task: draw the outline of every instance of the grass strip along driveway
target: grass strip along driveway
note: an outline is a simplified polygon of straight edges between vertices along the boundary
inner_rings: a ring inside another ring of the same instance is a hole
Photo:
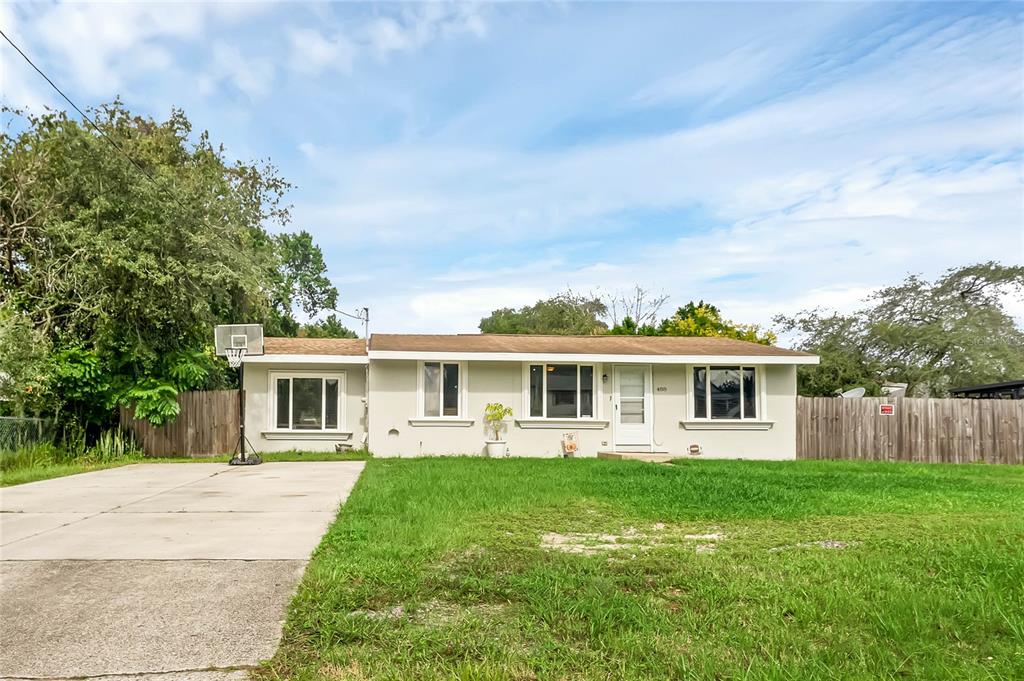
[[[350,499],[315,554],[290,610],[282,648],[260,673],[264,679],[363,678],[560,678],[931,679],[1024,678],[1024,468],[829,462],[684,461],[672,466],[600,460],[465,459],[371,460]]]
[[[164,458],[152,457],[135,457],[103,462],[81,461],[72,460],[59,463],[47,460],[10,462],[4,461],[4,457],[13,454],[0,452],[0,487],[16,485],[141,463],[225,463],[232,459],[231,455],[199,458],[177,457]],[[360,451],[339,453],[329,452],[295,452],[268,453],[260,455],[265,462],[332,461],[356,461],[368,459],[368,453]]]

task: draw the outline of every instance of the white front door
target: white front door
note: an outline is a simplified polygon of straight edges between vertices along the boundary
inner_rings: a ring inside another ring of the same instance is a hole
[[[650,365],[616,365],[613,370],[614,380],[614,411],[615,441],[616,447],[650,447],[652,439],[651,388]]]

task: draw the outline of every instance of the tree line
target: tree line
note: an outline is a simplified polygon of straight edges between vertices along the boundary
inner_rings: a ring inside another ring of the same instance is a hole
[[[15,414],[48,414],[85,428],[110,423],[118,405],[133,405],[138,416],[159,424],[176,415],[178,390],[230,387],[234,378],[212,348],[212,327],[218,323],[261,322],[269,335],[354,336],[334,315],[313,324],[299,323],[297,313],[311,319],[337,307],[338,291],[328,278],[322,252],[307,231],[287,231],[291,211],[284,199],[290,186],[268,161],[235,161],[203,131],[196,136],[184,112],[175,109],[165,121],[134,115],[117,101],[89,112],[97,128],[57,110],[34,116],[5,108],[7,124],[0,137],[0,409]]]
[[[718,306],[702,301],[688,303],[670,315],[660,318],[660,310],[669,296],[653,294],[638,286],[626,294],[603,296],[568,290],[526,307],[497,309],[479,322],[480,332],[572,335],[719,336],[773,345],[780,334],[792,340],[793,347],[820,355],[822,363],[798,368],[798,391],[804,395],[828,396],[856,387],[864,387],[869,395],[879,395],[886,383],[906,383],[909,395],[942,396],[957,386],[1024,379],[1024,331],[1005,308],[1006,299],[1024,294],[1024,267],[989,262],[951,268],[933,282],[912,274],[899,283],[875,292],[850,314],[820,308],[774,317],[772,330],[724,319]]]

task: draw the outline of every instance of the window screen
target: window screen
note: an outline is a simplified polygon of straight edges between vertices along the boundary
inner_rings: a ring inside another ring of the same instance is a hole
[[[755,379],[756,370],[752,367],[743,367],[743,383],[742,387],[743,393],[743,402],[744,406],[743,413],[743,418],[747,419],[757,418],[756,398],[757,394]]]
[[[440,363],[432,362],[428,362],[424,364],[424,416],[431,417],[435,417],[440,416],[440,397],[441,375]]]
[[[579,370],[580,374],[580,417],[592,417],[594,412],[593,398],[594,392],[594,378],[592,366],[580,366]]]
[[[325,379],[324,383],[325,405],[325,419],[324,427],[327,429],[338,429],[339,386],[339,379]]]
[[[283,429],[289,428],[291,395],[291,379],[287,378],[277,378],[276,383],[276,427]]]
[[[547,375],[547,418],[577,418],[577,365],[547,365],[546,369]]]
[[[707,371],[705,367],[694,367],[693,371],[694,383],[694,418],[707,418],[707,390],[706,385],[707,375]]]
[[[446,416],[459,416],[459,364],[443,364],[443,414]]]
[[[529,394],[530,404],[529,413],[531,417],[543,417],[543,406],[544,394],[543,384],[544,382],[544,365],[531,365],[529,368]]]
[[[292,378],[292,385],[293,394],[292,399],[292,428],[299,430],[318,430],[323,428],[322,417],[323,396],[322,391],[323,380],[319,378]]]

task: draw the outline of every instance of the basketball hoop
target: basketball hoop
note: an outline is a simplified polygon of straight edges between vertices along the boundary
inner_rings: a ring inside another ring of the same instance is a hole
[[[235,456],[229,461],[229,465],[252,465],[261,463],[262,459],[257,453],[247,454],[247,445],[252,448],[245,435],[246,410],[245,405],[244,375],[245,367],[242,360],[246,356],[258,357],[264,355],[264,341],[262,325],[258,324],[217,325],[214,330],[214,336],[216,355],[225,357],[230,368],[238,370],[238,394],[239,436]]]
[[[243,356],[247,353],[247,349],[243,347],[231,347],[229,348],[225,348],[225,353],[228,364],[230,368],[237,368],[241,365]]]

